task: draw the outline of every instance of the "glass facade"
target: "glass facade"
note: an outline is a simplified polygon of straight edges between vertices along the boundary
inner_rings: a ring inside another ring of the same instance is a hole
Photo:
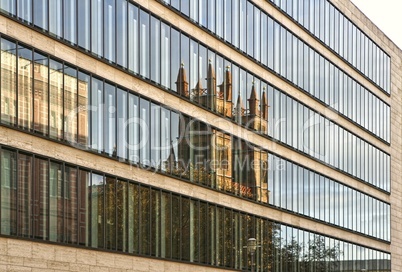
[[[352,65],[381,88],[390,95],[390,57],[362,31],[333,5],[328,0],[322,1],[316,0],[312,1],[306,0],[291,0],[287,1],[275,0],[268,0],[275,4],[324,43]]]
[[[274,71],[284,77],[328,106],[389,143],[390,139],[389,127],[381,127],[385,124],[389,124],[390,118],[389,106],[366,88],[311,47],[258,7],[248,1],[242,0],[236,0],[231,4],[221,2],[208,2],[208,8],[215,6],[207,16],[206,20],[190,16],[191,19],[254,59],[260,64]],[[389,94],[390,76],[390,58],[366,37],[371,47],[375,47],[374,52],[369,54],[355,44],[350,43],[349,51],[353,51],[354,56],[358,55],[359,63],[367,62],[367,69],[374,67],[378,80],[370,76],[378,85],[380,81],[388,85],[387,89]],[[232,28],[224,32],[218,31],[218,18],[222,18],[226,21],[232,23]],[[183,13],[181,1],[164,0],[162,1]],[[314,9],[322,1],[316,1],[310,5],[310,1],[301,1]],[[381,115],[377,115],[372,109],[377,107],[367,105],[372,102],[379,107],[375,110]],[[322,16],[315,14],[310,18],[321,18],[325,12],[320,10]],[[331,25],[320,22],[321,28]],[[286,6],[287,1],[280,1],[282,6]],[[242,19],[237,20],[238,16],[244,17],[245,24]],[[202,0],[195,0],[195,6],[198,1],[203,2]],[[340,41],[339,32],[336,39]],[[347,39],[352,41],[352,35]],[[238,38],[232,39],[237,34]],[[359,35],[365,35],[359,31]],[[361,57],[357,52],[361,52]]]
[[[19,77],[19,91],[25,90],[24,100],[20,99],[18,105],[8,112],[18,112],[18,122],[10,123],[11,118],[7,111],[2,111],[1,123],[14,126],[70,144],[78,148],[97,152],[131,164],[137,164],[146,169],[167,173],[186,180],[268,205],[268,204],[384,240],[390,240],[390,212],[389,205],[277,156],[265,149],[218,129],[211,125],[166,107],[79,69],[2,37],[2,49],[1,69],[5,85],[0,89],[3,104],[9,99],[10,85],[8,78]],[[260,82],[255,81],[251,90],[248,113],[244,110],[239,99],[233,113],[231,99],[224,99],[231,96],[231,73],[226,71],[225,97],[221,98],[207,96],[202,93],[196,99],[205,106],[217,109],[238,123],[254,130],[267,132],[267,123],[277,123],[268,135],[322,161],[347,171],[381,189],[389,191],[389,173],[381,168],[389,169],[389,156],[373,146],[321,116],[309,108],[269,85],[264,89],[273,105],[268,109],[264,104],[265,94],[261,103],[262,111],[257,110],[259,101],[256,97],[256,86],[261,86]],[[179,91],[184,93],[188,91],[184,68],[180,68],[177,87]],[[213,90],[216,86],[211,63],[206,84]],[[19,66],[31,68],[17,69],[8,66],[11,59],[17,59],[16,55],[27,55],[18,61]],[[361,214],[349,207],[357,205],[372,213]],[[12,53],[3,48],[15,48]],[[35,92],[30,91],[34,81]],[[316,195],[323,196],[316,202]],[[372,219],[367,216],[377,214]]]
[[[376,250],[278,223],[271,220],[205,201],[173,193],[136,182],[25,152],[1,146],[0,151],[0,174],[1,178],[0,201],[1,235],[22,237],[125,253],[163,258],[236,269],[248,270],[252,267],[244,247],[247,243],[247,237],[255,237],[260,245],[255,254],[255,271],[360,271],[364,269],[371,271],[390,271],[390,254]]]
[[[47,24],[47,18],[62,18],[51,10],[60,12],[60,8],[49,8],[46,0],[33,4],[34,21],[27,22],[41,28],[50,34],[83,48],[131,72],[160,85],[169,90],[177,92],[175,81],[176,72],[182,61],[186,66],[190,75],[189,90],[205,87],[205,75],[209,59],[216,61],[217,83],[221,81],[227,65],[231,65],[232,70],[244,68],[220,56],[193,38],[186,35],[148,12],[125,0],[112,1],[100,0],[91,1],[78,1],[82,9],[75,11],[76,4],[68,4],[64,11],[66,19],[57,22],[64,25]],[[390,108],[387,104],[292,33],[250,2],[244,0],[232,1],[204,1],[200,0],[189,5],[174,0],[171,5],[179,9],[186,15],[191,16],[204,26],[268,68],[281,75],[325,104],[385,141],[390,142]],[[0,8],[5,12],[19,18],[14,5],[6,1],[0,3]],[[378,66],[375,74],[387,74],[381,77],[389,78],[390,69],[382,69]],[[231,14],[237,14],[246,19],[232,20]],[[379,64],[379,61],[373,61],[370,54],[364,58]],[[204,15],[205,10],[197,7],[208,7],[209,13]],[[237,87],[232,91],[247,92]],[[194,96],[181,94],[191,100]],[[84,27],[73,28],[77,24]],[[54,1],[53,5],[60,1]],[[235,92],[233,99],[237,97]]]
[[[149,135],[160,135],[162,129],[161,124],[166,122],[160,111],[160,107],[146,99],[127,93],[128,91],[77,69],[52,57],[45,57],[33,51],[2,37],[1,44],[2,55],[1,60],[3,83],[1,90],[2,123],[46,135],[57,140],[64,140],[108,155],[159,168],[161,156],[159,146],[166,146],[177,138],[183,139],[183,132],[192,122],[176,121],[178,128],[175,136],[171,135],[167,140],[158,137],[147,142]],[[386,191],[390,191],[390,156],[381,150],[331,121],[252,74],[227,61],[219,56],[211,53],[209,65],[204,69],[205,79],[203,86],[201,79],[197,83],[191,76],[188,82],[184,66],[177,71],[177,78],[172,80],[178,93],[209,109],[216,111],[240,125],[284,143],[314,158],[339,169]],[[15,77],[21,78],[19,92],[25,90],[24,100],[20,99],[17,106]],[[32,82],[36,82],[42,91],[32,93]],[[196,88],[189,90],[189,82],[193,79]],[[19,57],[17,70],[16,62],[17,56],[26,54],[26,57]],[[210,131],[212,126],[205,124],[205,131]],[[249,98],[245,108],[242,98]],[[132,122],[133,118],[138,118],[142,122]],[[49,83],[49,91],[45,88]],[[181,42],[189,43],[188,39]]]
[[[102,60],[103,64],[152,85],[153,95],[164,94],[196,107],[197,112],[167,106],[102,77],[73,65],[0,33],[0,125],[12,133],[13,129],[82,151],[112,164],[125,164],[136,172],[140,168],[194,188],[202,188],[242,202],[239,206],[227,206],[225,201],[215,203],[182,194],[147,185],[140,181],[84,167],[27,151],[7,142],[0,143],[0,236],[46,241],[54,243],[245,271],[391,271],[391,256],[386,247],[391,241],[391,160],[390,151],[391,112],[390,105],[329,60],[250,0],[157,0],[157,8],[176,12],[235,50],[239,58],[235,60],[198,41],[195,34],[183,32],[178,24],[164,20],[138,3],[126,0],[0,0],[0,16],[8,16],[10,24],[22,23],[36,30],[33,35],[48,35],[81,52]],[[389,96],[390,92],[390,57],[326,0],[270,0],[324,43],[347,62]],[[272,220],[283,215],[292,223],[303,218],[321,229],[326,226],[338,232],[333,237],[305,229]],[[276,79],[309,96],[303,103],[267,80],[261,71],[276,75]],[[253,266],[246,248],[249,237],[256,237],[258,245]],[[314,109],[308,100],[346,118],[348,124],[343,127],[332,114]],[[243,204],[262,208],[258,215],[239,210]],[[363,244],[353,244],[340,234],[347,232]],[[380,250],[370,246],[370,240],[381,244]],[[246,70],[249,61],[258,66]],[[195,118],[207,113],[207,121]],[[269,210],[279,213],[267,219]],[[362,135],[352,127],[362,129]]]

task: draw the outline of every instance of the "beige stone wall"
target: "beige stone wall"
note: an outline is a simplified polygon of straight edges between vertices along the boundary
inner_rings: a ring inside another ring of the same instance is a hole
[[[29,241],[4,238],[0,238],[0,271],[44,272],[63,271],[96,272],[158,272],[162,271],[173,272],[177,272],[181,271],[185,272],[192,271],[208,272],[217,271],[235,271],[209,267],[163,260],[138,257],[125,254],[121,254],[71,247],[61,246]]]
[[[391,244],[390,249],[392,261],[392,271],[402,271],[402,227],[401,229],[402,220],[402,129],[402,51],[363,14],[350,1],[340,0],[330,0],[345,14],[361,29],[384,50],[391,56],[391,94],[390,98],[384,101],[389,101],[391,108],[391,144],[390,148],[391,160],[391,193],[390,197],[391,209]]]

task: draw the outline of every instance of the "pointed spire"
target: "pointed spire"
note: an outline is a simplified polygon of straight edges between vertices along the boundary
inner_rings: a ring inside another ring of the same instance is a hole
[[[226,66],[225,79],[225,87],[226,97],[226,101],[232,101],[232,77],[230,69],[230,65]]]
[[[250,97],[248,100],[249,101],[249,105],[250,115],[255,116],[259,116],[260,114],[259,110],[258,109],[259,101],[257,98],[256,89],[255,91],[254,80],[253,82]]]
[[[268,104],[266,91],[266,87],[264,86],[263,90],[262,99],[262,110],[261,108],[262,114],[262,118],[266,120],[268,120]]]
[[[170,172],[174,170],[176,165],[176,159],[174,150],[173,145],[173,141],[171,141],[171,147],[169,155],[166,161],[167,165],[168,171],[171,171]]]
[[[244,114],[244,108],[242,102],[241,97],[239,94],[238,99],[236,105],[236,115],[237,121],[239,121],[240,122],[242,117]]]
[[[194,89],[192,90],[194,90],[196,95],[199,96],[203,94],[203,89],[202,82],[203,81],[199,80],[196,85]]]
[[[207,76],[207,84],[208,94],[211,95],[215,96],[216,94],[216,77],[214,69],[212,65],[212,62],[210,58],[209,60]]]
[[[189,92],[187,79],[186,72],[184,68],[184,64],[182,61],[178,74],[176,83],[177,91],[180,95],[187,97],[189,97]]]
[[[207,79],[209,78],[213,79],[211,78],[215,79],[216,77],[215,72],[212,66],[212,61],[210,58],[208,61],[209,64],[208,65]]]
[[[216,87],[216,77],[214,69],[212,65],[212,61],[210,58],[209,61],[207,75],[207,89],[209,101],[206,103],[210,104],[207,106],[211,108],[210,109],[214,111],[216,107],[216,92],[217,94]]]

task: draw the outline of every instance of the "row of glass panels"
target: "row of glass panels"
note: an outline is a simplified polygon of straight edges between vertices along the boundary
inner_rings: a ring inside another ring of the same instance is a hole
[[[324,183],[316,188],[304,178],[305,188],[299,190],[300,198],[282,196],[288,192],[282,188],[292,188],[291,174],[284,174],[287,168],[276,168],[278,164],[268,152],[232,135],[218,130],[212,126],[174,111],[82,71],[3,38],[0,43],[16,50],[2,51],[1,60],[1,122],[38,134],[68,143],[78,148],[95,151],[120,160],[139,165],[152,171],[162,171],[206,186],[260,202],[267,203],[382,239],[389,240],[389,231],[377,231],[385,218],[389,222],[389,206],[371,198],[364,208],[379,215],[364,227],[351,221],[324,218],[310,206],[300,207],[296,203],[309,199],[306,203],[314,203],[316,189],[323,196],[327,189],[324,176],[320,176]],[[389,156],[364,141],[272,87],[268,86],[267,90],[275,103],[282,111],[274,112],[270,110],[271,122],[275,128],[276,138],[324,161],[336,158],[340,166],[362,177],[370,177],[378,188],[389,191]],[[366,214],[346,211],[348,207],[338,208],[348,196],[338,195],[326,198],[325,203],[331,203],[334,216],[337,208],[341,217],[350,212],[359,222],[367,222]],[[268,122],[259,116],[244,115],[246,122],[241,125],[261,124],[261,130]],[[316,204],[317,209],[327,207]],[[291,116],[276,116],[283,113]],[[388,222],[382,229],[389,228]],[[14,69],[17,61],[19,69]],[[316,175],[311,172],[311,179]],[[354,198],[353,203],[359,202]]]
[[[351,21],[328,1],[314,0],[270,0],[283,10],[295,20],[351,64],[373,81],[389,94],[390,92],[390,79],[391,75],[390,68],[390,57]]]
[[[223,59],[197,41],[181,33],[173,27],[160,21],[158,17],[152,15],[125,0],[99,0],[67,1],[57,0],[53,1],[35,0],[33,9],[30,1],[13,1],[3,0],[0,7],[5,11],[44,30],[57,37],[64,39],[130,71],[176,92],[176,75],[182,61],[187,68],[190,89],[195,88],[198,81],[205,87],[206,72],[209,58]],[[242,4],[244,11],[250,12],[249,17],[254,19],[245,20],[246,13],[241,18],[247,25],[249,38],[242,37],[239,41],[249,42],[259,38],[254,44],[259,47],[257,60],[292,81],[329,106],[386,141],[390,142],[390,110],[389,106],[311,48],[279,24],[248,2],[247,6]],[[225,66],[221,67],[216,63],[217,83],[219,85],[228,64],[236,75],[235,67],[241,69],[241,67],[225,59]],[[234,84],[235,99],[239,92],[247,92],[244,85]],[[240,21],[233,19],[233,24]],[[359,113],[356,109],[363,109]]]
[[[138,156],[143,164],[149,164],[151,148],[158,148],[157,139],[155,143],[148,141],[150,135],[159,135],[155,129],[160,127],[164,122],[154,119],[160,106],[131,94],[113,84],[79,71],[74,67],[39,53],[22,45],[1,38],[1,121],[6,124],[15,125],[28,130],[47,135],[55,139],[68,141],[73,144],[78,142],[84,146],[113,156],[125,149],[125,156],[119,156],[133,161],[132,156],[142,148],[148,152]],[[214,97],[214,103],[218,104],[217,110],[229,105],[230,110],[223,113],[239,124],[268,135],[295,148],[300,151],[361,179],[385,191],[390,191],[390,156],[367,142],[318,114],[309,108],[243,70],[233,66],[234,74],[231,86],[244,86],[241,97],[250,97],[252,88],[258,91],[258,97],[262,97],[267,90],[269,99],[270,128],[267,133],[267,120],[259,112],[255,115],[225,98]],[[223,59],[215,55],[210,55],[213,62],[223,66]],[[209,97],[197,94],[197,99]],[[129,135],[130,128],[137,132]],[[262,105],[256,105],[262,110]]]
[[[186,196],[170,192],[99,172],[2,146],[0,152],[0,174],[1,178],[0,201],[1,234],[16,237],[20,237],[106,250],[209,265],[236,269],[260,271],[369,271],[390,271],[390,254],[278,223],[271,220]],[[250,237],[256,238],[259,246],[252,262],[245,247]]]
[[[388,241],[390,240],[390,205],[378,200],[317,173],[272,154],[269,154],[269,170],[268,175],[269,203],[275,206],[314,218],[339,226]]]
[[[268,135],[330,165],[342,170],[377,187],[390,192],[389,182],[390,180],[390,156],[342,127],[322,116],[315,111],[282,92],[278,89],[268,86],[268,101],[270,101],[269,116],[269,130]]]
[[[190,9],[190,18],[194,20],[211,31],[243,51],[264,65],[275,71],[340,113],[386,141],[390,141],[389,130],[381,124],[389,124],[389,106],[382,101],[359,83],[308,45],[250,2],[243,0],[232,1],[228,0],[209,1],[205,0],[191,1],[174,1],[164,0],[187,16]],[[381,67],[382,59],[378,62],[376,57],[368,57],[378,55],[370,50],[370,56],[363,56],[367,67],[374,67],[374,72],[382,78],[389,78],[390,71]],[[364,100],[373,101],[373,106],[365,105]],[[362,115],[355,109],[363,109]],[[208,14],[201,14],[208,8]],[[345,39],[345,44],[350,40]],[[375,106],[378,109],[372,110]]]

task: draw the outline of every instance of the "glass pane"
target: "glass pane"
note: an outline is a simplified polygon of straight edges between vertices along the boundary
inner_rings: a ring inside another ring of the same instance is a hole
[[[89,108],[90,104],[89,98],[90,92],[90,76],[84,73],[80,72],[78,74],[78,108],[77,112],[78,122],[78,143],[85,148],[89,148],[90,140],[90,112],[91,112]],[[93,112],[96,113],[96,111]]]
[[[139,162],[139,139],[140,126],[142,123],[139,118],[139,101],[138,97],[132,94],[129,94],[128,108],[129,112],[128,118],[128,148],[129,162]]]
[[[91,5],[92,12],[91,13],[91,23],[92,51],[93,53],[100,56],[103,56],[103,20],[102,5],[103,1],[101,0],[92,0]]]
[[[58,163],[51,162],[49,172],[49,240],[55,242],[64,242],[63,237],[63,217],[64,207],[63,202],[59,201],[60,198],[63,198],[63,178],[62,165]]]
[[[92,109],[90,114],[91,118],[91,128],[90,132],[91,138],[91,148],[99,151],[103,151],[103,82],[97,79],[93,78],[92,77],[91,96],[91,109]]]
[[[56,35],[57,37],[61,37],[63,36],[62,31],[63,31],[62,27],[63,23],[63,15],[62,13],[63,9],[62,4],[62,0],[56,0],[54,1],[50,1],[49,6],[49,22],[50,20],[49,28],[49,32],[52,34]],[[34,8],[36,8],[36,1],[35,4]]]
[[[50,60],[50,117],[49,115],[50,121],[50,137],[54,138],[58,140],[62,139],[63,135],[62,133],[63,129],[63,68],[63,64],[54,60]]]
[[[91,177],[89,172],[84,170],[79,170],[79,177],[77,187],[78,185],[78,197],[79,201],[78,202],[78,244],[80,245],[89,246],[90,228],[89,230],[90,218],[90,212],[89,207],[90,203],[89,201],[91,185]]]
[[[64,110],[65,134],[64,136],[66,140],[72,143],[76,143],[77,141],[77,81],[77,70],[71,67],[65,66],[64,69]]]
[[[74,0],[64,0],[64,37],[65,39],[73,44],[77,44],[77,27],[76,22],[77,18],[76,16],[77,12],[76,7],[76,1]],[[61,21],[60,17],[57,19]]]
[[[65,233],[66,235],[64,239],[66,243],[77,244],[78,240],[78,228],[77,230],[78,222],[77,206],[78,200],[78,186],[77,182],[78,178],[78,170],[76,167],[72,167],[66,166],[65,169],[65,175],[63,192],[65,201],[64,212],[65,213],[64,217]],[[85,196],[83,200],[85,203]]]
[[[18,106],[18,125],[24,129],[31,130],[32,128],[33,113],[32,104],[33,100],[32,87],[32,76],[33,72],[32,59],[32,50],[19,46],[18,49]]]
[[[18,18],[19,18],[29,23],[32,23],[32,0],[19,0],[17,1],[18,9]],[[9,1],[1,1],[1,8],[7,10],[6,5],[7,5]],[[10,1],[13,2],[12,0]]]
[[[43,160],[38,158],[35,158],[34,182],[33,189],[34,192],[33,197],[32,214],[33,212],[33,238],[45,240],[48,239],[48,206],[49,202],[48,189],[49,181],[48,183],[49,173],[49,165],[47,160]]]
[[[170,86],[170,28],[167,24],[161,23],[161,60],[160,64],[161,74],[161,85],[165,87],[165,88],[169,88]]]
[[[78,32],[78,45],[83,48],[87,50],[90,50],[90,0],[79,0],[78,3],[78,24],[80,28]]]
[[[116,223],[117,210],[116,199],[117,201],[116,182],[115,178],[110,177],[106,177],[105,180],[104,190],[105,190],[104,196],[105,202],[105,237],[106,241],[105,248],[112,250],[116,250],[116,240],[117,236],[116,229],[117,221]]]
[[[35,26],[37,26],[45,30],[48,30],[48,0],[35,0],[34,7],[34,22]],[[58,2],[56,1],[50,1],[53,2]],[[54,17],[52,16],[52,18],[56,18]],[[52,13],[55,15],[57,14]],[[54,23],[53,20],[52,23]],[[60,18],[62,17],[57,17]]]
[[[48,120],[49,122],[48,113],[49,109],[48,102],[49,88],[48,90],[49,76],[49,70],[48,66],[49,62],[48,58],[38,53],[34,53],[34,109],[34,131],[40,134],[44,135],[48,135]]]
[[[118,251],[127,252],[127,241],[128,231],[127,226],[128,218],[127,201],[128,203],[127,194],[127,182],[119,180],[117,180],[116,189],[116,214],[117,222],[116,226],[117,236],[117,243],[116,248]],[[158,216],[159,219],[159,213]]]
[[[150,77],[149,52],[150,41],[149,40],[150,35],[149,30],[150,32],[149,22],[150,18],[149,14],[141,10],[140,13],[140,40],[139,38],[140,44],[140,74],[145,77],[148,78]]]
[[[151,30],[150,34],[151,38],[150,46],[151,46],[150,50],[151,56],[151,67],[150,65],[151,73],[151,80],[157,83],[160,83],[161,60],[161,47],[160,26],[160,22],[157,18],[151,17]]]
[[[96,174],[91,174],[91,192],[90,196],[91,206],[90,204],[91,210],[91,246],[94,248],[104,248],[104,231],[105,226],[104,203],[105,199],[104,191],[105,193],[104,184],[104,180],[103,176]]]
[[[1,104],[1,122],[8,124],[15,124],[16,120],[16,83],[17,79],[16,62],[16,44],[8,41],[4,39],[1,39]]]
[[[151,154],[151,166],[157,169],[160,168],[161,160],[160,162],[161,150],[161,108],[160,106],[153,103],[151,103],[151,115],[150,128],[150,132],[152,136],[150,140]]]
[[[117,91],[117,157],[119,158],[128,159],[127,152],[127,140],[128,126],[127,113],[128,115],[127,108],[127,92],[123,90],[118,88]]]
[[[128,25],[128,59],[129,57],[128,64],[128,68],[135,73],[139,73],[139,36],[138,32],[139,24],[138,13],[138,9],[135,5],[129,4]]]
[[[6,235],[16,235],[17,227],[17,215],[16,211],[17,203],[17,176],[16,153],[6,150],[1,150],[0,164],[1,164],[0,170],[1,176],[1,200],[0,204],[1,208],[1,229],[0,233]]]
[[[149,140],[150,134],[149,130],[150,126],[150,108],[149,101],[142,99],[141,98],[140,103],[140,144],[139,142],[140,153],[141,163],[145,165],[150,165],[150,142]]]
[[[100,38],[104,40],[104,57],[111,62],[115,62],[115,55],[116,51],[115,46],[116,42],[116,38],[115,34],[116,32],[115,25],[116,27],[115,16],[116,9],[115,4],[115,0],[105,0],[103,1],[104,5],[104,37]]]
[[[116,11],[116,21],[117,25],[116,30],[116,36],[117,34],[116,42],[117,64],[121,66],[126,68],[127,66],[127,50],[128,52],[127,43],[127,6],[128,2],[125,0],[117,0],[116,5],[117,6]]]
[[[16,14],[15,1],[16,0],[1,0],[0,2],[0,6],[1,10],[6,12],[7,13],[14,15]]]
[[[116,87],[112,85],[106,83],[104,90],[105,94],[104,100],[105,98],[104,106],[103,111],[104,109],[104,118],[103,122],[104,130],[103,132],[104,136],[104,152],[110,156],[116,157],[116,99]],[[99,109],[102,110],[102,108]]]

